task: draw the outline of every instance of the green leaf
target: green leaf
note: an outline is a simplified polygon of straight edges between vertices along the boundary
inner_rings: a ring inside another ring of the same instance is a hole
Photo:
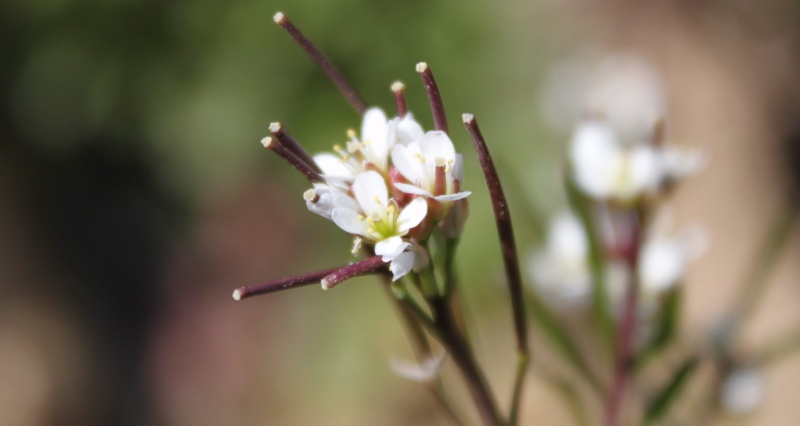
[[[603,395],[603,388],[599,381],[583,358],[580,352],[565,329],[561,325],[554,315],[541,300],[535,295],[531,295],[532,312],[534,320],[554,346],[561,352],[566,359],[587,381],[598,394]]]
[[[637,370],[641,369],[649,359],[656,355],[670,343],[676,333],[681,302],[681,286],[677,286],[667,293],[661,303],[661,306],[655,319],[656,328],[654,334],[636,357],[633,368]]]
[[[686,383],[696,369],[699,363],[699,356],[691,356],[684,361],[676,371],[672,378],[648,405],[645,416],[644,424],[651,424],[665,415],[669,410],[671,406],[680,394]]]

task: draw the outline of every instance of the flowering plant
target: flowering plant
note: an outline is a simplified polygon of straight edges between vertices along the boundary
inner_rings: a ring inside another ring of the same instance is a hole
[[[704,358],[721,371],[712,382],[710,394],[719,396],[732,412],[757,406],[762,385],[758,370],[734,357],[731,343],[748,303],[734,310],[713,335],[710,355],[703,345],[692,346],[679,360],[666,381],[644,375],[646,365],[676,341],[682,284],[687,266],[707,248],[708,239],[699,227],[688,227],[672,238],[666,234],[664,201],[680,181],[698,172],[708,161],[703,153],[665,144],[663,120],[656,120],[648,132],[624,132],[615,127],[626,114],[595,109],[574,127],[563,181],[571,208],[555,217],[540,248],[533,251],[527,264],[532,291],[524,292],[508,202],[486,142],[472,113],[461,116],[484,174],[492,204],[510,297],[516,342],[517,366],[507,413],[501,410],[472,349],[458,299],[459,284],[454,273],[455,254],[468,214],[469,191],[464,190],[463,158],[451,139],[442,99],[431,69],[424,61],[416,65],[432,109],[434,129],[426,131],[408,110],[402,82],[391,84],[397,111],[392,118],[379,108],[369,106],[336,68],[281,12],[274,18],[331,79],[361,118],[361,133],[349,130],[344,144],[333,146],[332,152],[311,155],[278,123],[272,123],[263,144],[297,170],[312,186],[303,195],[308,210],[326,219],[354,238],[351,253],[360,259],[350,264],[236,289],[232,297],[237,300],[315,283],[327,290],[351,278],[368,274],[379,275],[409,332],[418,360],[418,365],[394,364],[397,375],[425,383],[454,424],[464,424],[466,416],[451,405],[438,376],[442,364],[450,358],[460,372],[483,425],[517,425],[530,357],[525,303],[544,336],[601,402],[605,426],[621,425],[633,410],[644,425],[664,420]],[[579,423],[587,424],[586,408],[572,382],[548,371],[546,375],[557,382]],[[590,353],[600,355],[602,367],[588,361],[574,334],[596,332],[588,338],[599,345]],[[629,403],[635,383],[647,383],[648,391],[636,412]],[[575,331],[565,319],[568,314],[585,311],[589,320]],[[429,340],[436,340],[442,349],[439,355]],[[627,104],[625,111],[649,110]]]

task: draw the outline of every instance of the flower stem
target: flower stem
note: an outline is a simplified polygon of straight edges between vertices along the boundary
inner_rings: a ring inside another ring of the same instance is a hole
[[[443,104],[440,92],[431,70],[427,63],[421,62],[416,65],[416,70],[421,77],[428,95],[434,121],[434,129],[448,133],[448,126]]]
[[[449,354],[462,374],[477,408],[483,424],[487,426],[499,426],[503,424],[502,418],[496,405],[487,381],[484,376],[459,330],[450,307],[444,298],[438,296],[429,301],[433,312],[435,324],[439,331],[440,342],[447,349]]]
[[[473,141],[488,187],[491,199],[505,267],[507,281],[510,293],[517,341],[517,350],[518,366],[511,410],[510,419],[516,419],[516,414],[513,410],[518,409],[525,372],[529,363],[530,352],[528,346],[527,326],[524,309],[524,300],[522,292],[522,283],[517,252],[509,208],[494,164],[477,122],[472,114],[463,114],[463,121]]]
[[[315,170],[300,157],[290,150],[271,137],[262,138],[262,144],[265,148],[269,149],[277,154],[305,177],[310,183],[323,183],[324,181],[319,172]]]
[[[434,357],[428,338],[421,323],[418,320],[411,308],[404,302],[405,296],[396,298],[391,288],[392,284],[390,273],[381,274],[384,286],[390,299],[397,310],[418,362],[425,363]],[[456,425],[464,425],[463,421],[458,415],[445,393],[440,379],[438,376],[426,384],[428,388],[437,402],[450,420]]]
[[[267,294],[288,289],[307,285],[317,283],[326,276],[340,269],[337,267],[310,273],[288,277],[261,284],[243,287],[236,289],[233,293],[233,298],[238,301],[257,295]]]
[[[386,264],[380,255],[375,255],[341,268],[325,276],[321,281],[322,288],[325,290],[329,289],[342,282],[355,277],[377,271],[382,268],[385,268]]]
[[[396,103],[398,117],[405,117],[408,111],[405,96],[405,87],[403,83],[398,80],[391,85],[391,89],[394,95]]]
[[[615,353],[615,364],[610,394],[607,403],[605,426],[619,426],[624,399],[630,377],[630,373],[633,362],[634,341],[636,333],[636,326],[638,310],[638,302],[639,284],[637,279],[639,264],[638,260],[641,243],[643,214],[643,208],[635,213],[632,212],[632,244],[628,244],[625,254],[625,260],[629,267],[631,272],[626,289],[621,322],[616,342]]]
[[[272,19],[288,33],[306,53],[323,71],[332,81],[348,102],[359,115],[363,115],[367,108],[367,104],[354,88],[326,56],[318,49],[314,45],[283,13],[279,12]]]
[[[300,144],[300,143],[287,132],[281,123],[276,122],[270,124],[269,128],[273,138],[288,149],[307,164],[307,165],[318,173],[321,173],[321,170],[311,156]]]

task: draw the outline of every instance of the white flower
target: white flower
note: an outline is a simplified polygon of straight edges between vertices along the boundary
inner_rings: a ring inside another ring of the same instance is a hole
[[[390,358],[390,366],[394,373],[403,378],[414,381],[421,382],[429,382],[436,378],[447,357],[447,353],[445,352],[437,357],[432,356],[427,358],[421,363],[410,362],[397,358]]]
[[[335,144],[334,151],[338,154],[324,153],[315,155],[314,160],[322,170],[324,176],[329,182],[340,185],[344,182],[350,182],[358,175],[368,170],[375,170],[387,176],[389,165],[389,155],[396,144],[406,144],[420,139],[423,134],[423,130],[410,113],[401,118],[397,117],[389,121],[384,112],[378,108],[371,108],[365,112],[363,119],[360,140],[352,130],[348,132],[348,140],[345,148]]]
[[[544,250],[537,251],[530,257],[529,270],[537,289],[543,296],[556,303],[569,304],[579,303],[589,295],[592,289],[592,284],[588,264],[588,242],[581,224],[577,217],[569,212],[561,212],[550,223],[547,236],[547,244]]]
[[[594,198],[603,199],[610,198],[622,200],[629,200],[649,191],[655,190],[661,179],[661,169],[658,156],[654,148],[648,145],[638,145],[628,149],[623,148],[611,128],[597,121],[585,121],[577,127],[573,136],[569,153],[574,178],[577,185],[586,193]]]
[[[463,165],[461,155],[456,153],[453,145],[446,133],[439,131],[431,131],[424,134],[421,140],[404,145],[397,145],[392,152],[392,160],[394,165],[403,177],[412,184],[398,183],[394,184],[399,190],[408,193],[436,199],[441,202],[450,202],[470,196],[470,192],[460,192],[460,184],[463,178]]]
[[[696,173],[704,167],[708,162],[707,156],[702,152],[697,150],[681,149],[671,146],[665,146],[658,150],[660,166],[662,175],[662,181],[666,183],[681,180]]]
[[[336,205],[331,212],[332,221],[342,229],[349,233],[361,236],[366,240],[375,243],[375,254],[383,256],[384,262],[392,262],[390,268],[396,279],[413,269],[427,262],[427,256],[422,249],[402,239],[410,230],[421,223],[427,215],[427,202],[421,198],[413,200],[401,211],[394,199],[389,199],[385,179],[376,171],[367,171],[357,176],[351,188],[358,206]]]
[[[764,393],[764,379],[760,371],[753,368],[742,368],[734,371],[726,377],[721,388],[721,398],[722,404],[729,413],[740,415],[750,413],[759,407],[763,401]]]
[[[708,238],[704,231],[698,227],[688,227],[675,237],[670,238],[656,235],[647,239],[640,250],[638,277],[644,297],[661,294],[680,282],[683,278],[687,267],[690,261],[696,258],[705,251],[708,245]]]

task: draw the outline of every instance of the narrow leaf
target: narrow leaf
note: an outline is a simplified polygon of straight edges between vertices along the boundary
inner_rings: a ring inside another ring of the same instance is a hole
[[[678,368],[672,378],[648,405],[645,416],[644,424],[651,424],[665,415],[669,410],[696,369],[699,363],[699,357],[695,356],[691,356]]]

